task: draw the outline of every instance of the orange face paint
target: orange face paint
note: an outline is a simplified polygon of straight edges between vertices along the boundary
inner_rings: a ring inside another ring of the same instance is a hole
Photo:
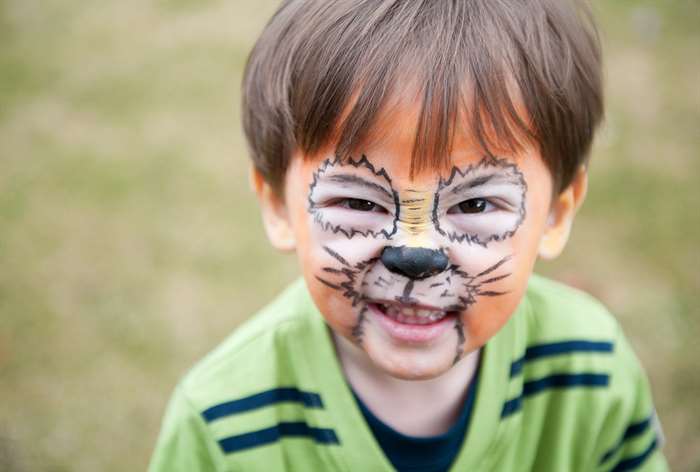
[[[516,155],[488,159],[468,135],[456,134],[452,156],[453,169],[409,175],[409,163],[413,142],[411,113],[398,111],[393,117],[396,131],[364,149],[363,154],[341,162],[329,151],[314,158],[293,157],[286,179],[285,200],[297,241],[297,252],[311,297],[335,334],[347,338],[363,351],[377,368],[397,378],[433,378],[447,371],[466,354],[484,345],[508,320],[520,302],[535,261],[551,199],[551,177],[536,149],[529,148]],[[391,247],[391,261],[385,257]]]

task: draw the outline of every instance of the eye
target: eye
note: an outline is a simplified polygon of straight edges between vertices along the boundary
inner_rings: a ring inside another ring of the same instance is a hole
[[[374,212],[385,213],[386,211],[384,208],[368,200],[359,199],[355,198],[347,198],[345,199],[339,200],[336,204],[341,207],[356,211],[367,212]]]
[[[447,213],[454,213],[471,214],[482,213],[493,210],[496,207],[486,199],[482,198],[470,198],[472,199],[465,200],[454,206]]]

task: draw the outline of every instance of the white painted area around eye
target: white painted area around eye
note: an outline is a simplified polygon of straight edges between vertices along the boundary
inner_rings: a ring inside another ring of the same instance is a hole
[[[440,227],[444,230],[458,235],[465,234],[477,237],[479,241],[485,241],[490,239],[494,236],[498,236],[503,235],[516,228],[519,218],[519,214],[497,210],[489,212],[470,214],[449,214],[444,217],[445,223]]]
[[[326,208],[335,201],[343,199],[353,199],[366,200],[375,203],[384,209],[387,213],[392,214],[395,212],[395,203],[390,196],[381,191],[363,186],[330,181],[327,179],[319,179],[311,194],[311,199],[315,207],[320,208]]]
[[[393,233],[395,222],[395,203],[391,190],[367,169],[353,169],[342,165],[340,173],[333,170],[318,176],[315,183],[311,189],[309,208],[315,223],[324,230],[351,237],[358,236],[380,236],[387,237]],[[379,207],[371,211],[353,210],[342,202],[349,199],[365,200],[373,203]],[[348,181],[335,181],[333,176],[354,176],[362,179],[363,183]]]
[[[392,223],[394,219],[394,215],[384,212],[355,210],[338,205],[334,205],[317,209],[322,215],[324,220],[336,225],[341,225],[349,227],[368,229],[382,229],[382,227]]]
[[[526,186],[522,175],[515,166],[504,160],[485,160],[476,165],[463,171],[455,170],[448,182],[442,182],[438,197],[439,204],[436,213],[440,230],[454,238],[483,242],[494,240],[500,240],[513,234],[524,217]],[[484,212],[464,213],[457,207],[462,202],[476,198],[485,200],[491,204]]]
[[[506,182],[498,182],[494,183],[489,183],[472,188],[466,189],[457,193],[449,192],[445,192],[441,194],[440,205],[446,211],[453,206],[470,199],[481,198],[491,202],[501,210],[506,211],[519,212],[523,202],[523,194],[522,187],[512,183]]]

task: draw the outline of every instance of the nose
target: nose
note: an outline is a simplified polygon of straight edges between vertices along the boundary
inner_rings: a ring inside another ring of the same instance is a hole
[[[382,251],[381,258],[382,263],[386,266],[389,271],[400,274],[414,280],[423,279],[437,274],[444,271],[448,265],[448,261],[447,257],[443,252],[431,249],[401,246],[399,247],[387,247]]]

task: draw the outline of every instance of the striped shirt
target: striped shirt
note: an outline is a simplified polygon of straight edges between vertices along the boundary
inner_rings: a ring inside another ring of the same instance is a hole
[[[662,439],[645,374],[616,322],[598,302],[585,294],[533,274],[526,294],[514,315],[483,349],[479,377],[467,434],[450,470],[509,471],[665,471],[669,469],[660,451]],[[361,412],[341,370],[327,326],[312,301],[301,280],[241,327],[193,368],[178,385],[168,406],[149,471],[270,471],[389,471],[393,470]]]

